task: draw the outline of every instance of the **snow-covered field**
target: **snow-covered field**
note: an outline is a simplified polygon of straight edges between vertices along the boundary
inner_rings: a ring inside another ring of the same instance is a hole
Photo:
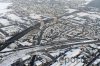
[[[0,14],[3,13],[3,14],[9,11],[11,11],[11,9],[7,9],[7,7],[11,5],[13,3],[0,3]]]
[[[94,0],[84,0],[87,2],[84,4],[88,4]]]

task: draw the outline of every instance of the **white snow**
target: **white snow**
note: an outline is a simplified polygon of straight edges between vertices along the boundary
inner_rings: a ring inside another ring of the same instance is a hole
[[[72,50],[65,53],[67,55],[63,57],[66,58],[61,60],[59,57],[58,61],[51,65],[52,66],[82,66],[83,64],[81,61],[81,59],[73,59],[73,60],[72,62],[72,57],[73,57],[79,54],[81,51],[80,49],[72,49]],[[66,60],[66,61],[65,62],[65,60]]]
[[[43,63],[41,61],[37,61],[34,63],[38,66],[39,66]]]
[[[81,17],[89,15],[88,13],[81,12],[79,13],[76,14]]]
[[[15,21],[19,21],[24,22],[19,18],[21,17],[19,17],[14,14],[11,14],[7,15],[7,17]]]
[[[31,43],[30,43],[26,41],[24,42],[19,43],[24,46],[31,46],[33,44]]]
[[[13,26],[15,25],[7,27],[1,28],[1,29],[7,32],[8,33],[10,34],[8,35],[12,35],[23,30],[23,28],[18,27],[20,26]]]
[[[26,60],[32,56],[29,55],[27,55],[23,57],[22,60]]]
[[[12,49],[14,49],[18,47],[15,43],[14,43],[13,43],[8,46]]]
[[[81,12],[76,14],[80,17],[87,16],[91,18],[92,19],[100,18],[100,15],[96,14],[87,13],[83,12]]]
[[[39,49],[36,48],[25,49],[25,50],[17,51],[11,54],[11,55],[8,55],[8,56],[4,57],[2,61],[4,62],[0,63],[0,66],[4,66],[5,65],[5,66],[8,66],[17,61],[16,60],[18,60],[20,58],[24,57],[24,56],[26,56],[26,54],[28,54],[29,52],[36,51],[36,50],[43,49],[44,47],[43,48],[39,48]],[[4,61],[3,60],[4,60]]]
[[[98,46],[94,44],[90,44],[91,47],[98,48]]]
[[[77,11],[76,9],[67,9],[65,10],[69,12],[67,13],[71,13]]]
[[[41,15],[31,14],[30,13],[30,17],[34,19],[41,19]]]
[[[55,52],[53,53],[49,53],[54,57],[55,57],[59,55],[59,52]]]
[[[4,19],[0,19],[0,23],[5,26],[10,25],[10,22],[8,20]]]
[[[87,2],[84,4],[88,4],[92,1],[94,0],[84,0]]]
[[[73,57],[79,54],[81,51],[80,49],[73,49],[72,52],[70,51],[66,53],[66,57],[69,58]]]
[[[100,49],[100,46],[97,48]]]
[[[10,36],[8,36],[4,38],[6,39],[4,40],[7,40],[12,37]]]
[[[52,66],[61,66],[59,62],[57,62],[51,65]]]
[[[93,42],[98,40],[85,40],[87,41],[82,41],[85,42]]]
[[[73,19],[77,20],[81,20],[82,22],[83,19],[79,17],[76,17]]]
[[[6,36],[0,32],[0,43],[5,42],[5,38]]]
[[[100,63],[100,59],[98,59],[92,64],[96,64]]]
[[[4,34],[0,32],[0,39],[4,39],[5,37],[5,35]]]
[[[77,66],[75,65],[79,62],[73,62],[75,63],[71,63],[70,66]]]
[[[12,10],[6,8],[12,4],[13,3],[0,3],[0,13],[4,13],[3,14],[9,11],[10,11]]]
[[[2,52],[7,51],[11,51],[13,49],[8,48],[4,48],[6,49],[2,50]]]
[[[65,49],[61,50],[59,50],[51,52],[50,55],[52,55],[54,57],[59,56],[60,53],[64,53]]]
[[[83,66],[84,63],[81,63],[81,62],[76,65],[77,66]]]
[[[89,16],[94,19],[99,18],[100,18],[100,15],[94,14],[90,14]]]
[[[63,16],[62,19],[66,19],[76,17],[73,15],[69,15],[71,16]]]

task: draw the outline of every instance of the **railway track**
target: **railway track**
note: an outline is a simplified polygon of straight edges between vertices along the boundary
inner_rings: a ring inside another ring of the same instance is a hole
[[[25,30],[24,30],[21,32],[15,35],[7,40],[2,44],[0,44],[0,51],[1,51],[12,43],[13,43],[19,39],[32,30],[37,29],[39,29],[40,25],[40,23],[39,23],[35,24],[35,25],[30,27]]]

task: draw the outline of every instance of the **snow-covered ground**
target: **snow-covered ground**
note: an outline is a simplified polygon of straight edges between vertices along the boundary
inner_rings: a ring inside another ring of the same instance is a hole
[[[72,59],[73,57],[78,55],[79,53],[80,55],[81,50],[79,49],[73,49],[70,51],[66,52],[64,58],[61,60],[59,57],[58,61],[51,65],[52,66],[83,66],[83,62],[82,64],[81,59]]]
[[[0,3],[0,14],[4,14],[9,11],[11,11],[11,9],[7,9],[7,7],[11,5],[13,3]]]
[[[20,26],[15,26],[13,25],[11,26],[2,28],[2,30],[3,30],[9,34],[9,35],[13,35],[17,33],[22,31],[24,29],[19,27]]]
[[[22,18],[14,14],[7,14],[7,17],[12,20],[14,21],[18,21],[24,23],[21,19]]]
[[[8,20],[4,19],[0,19],[0,24],[1,24],[5,26],[11,25],[10,24],[10,22]]]
[[[30,17],[34,19],[41,19],[41,15],[34,14],[30,14]]]
[[[94,0],[84,0],[87,2],[84,4],[88,4],[92,1]]]
[[[66,9],[67,12],[70,13],[77,11],[76,9]]]

